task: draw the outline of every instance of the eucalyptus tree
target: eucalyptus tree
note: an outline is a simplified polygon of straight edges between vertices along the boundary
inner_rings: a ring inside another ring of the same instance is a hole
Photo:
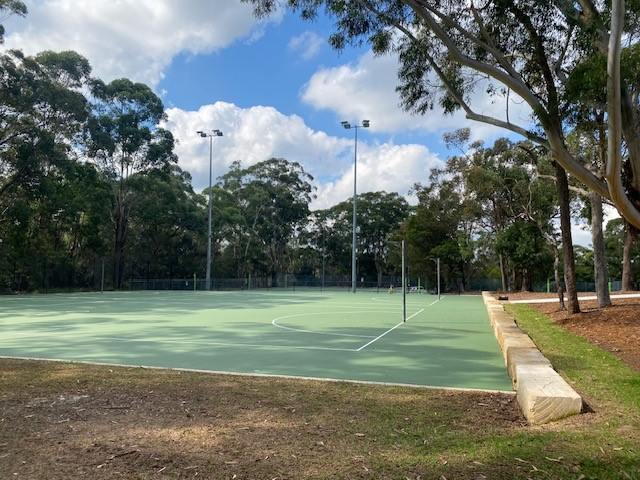
[[[626,231],[630,225],[621,218],[616,218],[609,221],[606,226],[604,241],[607,254],[608,267],[613,277],[622,279],[622,290],[631,290],[638,289],[640,284],[640,246],[629,242],[629,236]]]
[[[0,55],[0,203],[9,190],[19,185],[24,188],[35,185],[51,163],[48,159],[73,155],[78,133],[83,127],[88,114],[87,101],[81,90],[91,83],[89,61],[75,52],[43,52],[34,56],[26,56],[15,49]]]
[[[498,235],[496,241],[496,249],[507,254],[514,266],[512,283],[519,286],[524,291],[533,291],[533,281],[547,278],[551,271],[549,267],[551,254],[538,226],[526,219],[516,219],[508,228]]]
[[[109,180],[112,186],[113,206],[111,217],[114,228],[114,281],[117,288],[121,287],[123,278],[123,268],[122,257],[127,241],[128,227],[131,211],[137,201],[138,195],[131,181],[135,175],[144,175],[154,169],[162,168],[169,163],[175,163],[178,157],[173,153],[174,141],[172,133],[157,126],[165,118],[164,107],[160,98],[145,84],[133,82],[127,79],[118,79],[106,84],[100,81],[95,82],[92,89],[93,100],[92,113],[87,123],[86,136],[86,154]]]
[[[448,158],[445,168],[449,181],[455,181],[460,184],[461,210],[467,223],[474,223],[474,238],[483,236],[491,238],[496,246],[502,281],[502,289],[506,291],[516,288],[530,288],[531,280],[542,268],[538,262],[525,263],[526,258],[520,256],[516,246],[504,242],[504,238],[516,239],[520,233],[526,245],[534,237],[529,228],[537,229],[536,243],[543,237],[556,255],[554,270],[557,282],[561,286],[558,261],[560,250],[554,222],[558,217],[558,205],[552,184],[541,179],[540,171],[548,164],[530,142],[514,142],[505,138],[497,139],[492,146],[486,147],[478,142],[468,145],[470,129],[462,129],[443,135],[447,146],[460,148],[462,155]],[[535,247],[543,250],[542,244]]]
[[[623,35],[630,44],[635,44],[638,34],[633,19],[637,17],[637,6],[631,3],[628,28],[624,27],[624,0],[614,0],[612,16],[606,3],[526,0],[516,1],[491,1],[478,5],[460,0],[445,3],[431,0],[287,0],[285,4],[309,20],[317,17],[321,8],[335,20],[335,31],[329,41],[338,51],[349,44],[369,43],[377,54],[394,52],[400,62],[398,91],[405,109],[423,114],[437,105],[447,113],[461,108],[469,119],[497,126],[518,134],[550,151],[557,166],[558,187],[561,198],[566,198],[565,170],[593,191],[612,200],[625,218],[640,228],[640,213],[638,197],[640,190],[640,136],[638,132],[638,97],[633,95],[633,86],[621,81],[611,81],[607,87],[607,98],[613,135],[605,179],[600,179],[566,147],[567,103],[564,96],[567,79],[582,57],[598,53],[608,57],[608,77],[619,79],[620,41]],[[488,81],[487,94],[503,96],[507,118],[493,117],[480,112],[472,103],[472,93],[480,78]],[[532,128],[508,114],[510,98],[517,96],[530,107],[536,125]],[[563,211],[561,217],[564,238],[565,266],[571,267],[570,212]],[[264,16],[273,12],[282,3],[272,0],[242,0],[253,4],[255,15]],[[622,134],[629,147],[630,174],[621,167],[620,155]],[[579,311],[577,299],[570,299],[570,311]],[[612,18],[610,35],[608,18]]]
[[[607,56],[610,52],[609,39],[613,44],[625,34],[626,42],[635,43],[638,34],[633,21],[638,14],[636,4],[629,4],[627,29],[624,25],[624,0],[614,0],[615,16],[611,36],[608,23],[611,13],[607,4],[590,2],[491,1],[478,5],[464,1],[440,2],[433,0],[286,0],[286,5],[308,19],[317,17],[320,7],[335,20],[335,32],[329,41],[335,48],[342,49],[349,43],[370,43],[376,53],[394,52],[400,59],[399,90],[405,107],[422,114],[438,103],[446,112],[462,108],[470,119],[498,126],[522,135],[526,138],[551,150],[556,161],[584,184],[606,197],[611,197],[615,188],[613,175],[602,182],[566,148],[564,126],[566,112],[563,95],[568,76],[585,54],[599,53]],[[474,110],[469,94],[479,78],[488,78],[492,85],[487,89],[490,94],[510,93],[518,96],[529,105],[542,132],[517,123],[514,118],[501,119],[485,115]],[[627,142],[640,145],[640,141],[634,138],[636,104],[629,84],[623,83],[621,96],[616,103],[630,116],[622,120]],[[262,17],[271,13],[282,3],[272,0],[242,0],[254,5],[255,14]],[[640,212],[623,199],[613,199],[629,220],[640,227]],[[640,168],[640,158],[631,158],[633,169]],[[619,178],[623,173],[619,170],[613,173]]]
[[[312,232],[313,243],[324,259],[325,273],[329,275],[338,275],[343,276],[350,275],[352,254],[352,205],[348,199],[327,209],[312,212],[310,228]]]
[[[390,269],[388,263],[388,255],[393,246],[390,242],[393,235],[407,218],[409,213],[409,207],[407,201],[397,193],[393,192],[378,191],[376,192],[366,192],[358,195],[358,200],[356,217],[357,223],[357,248],[360,267],[359,274],[368,274],[363,266],[370,261],[373,265],[377,279],[377,286],[382,288],[382,275]],[[350,238],[353,221],[351,215],[353,203],[353,199],[348,199],[326,210],[324,216],[332,227],[333,242],[331,251],[336,249],[335,240],[342,239],[341,251],[343,260],[348,263],[346,252],[351,250]]]
[[[257,270],[261,273],[267,273],[275,279],[276,275],[284,272],[286,265],[286,252],[299,226],[304,225],[310,213],[308,204],[314,197],[314,188],[310,182],[314,179],[299,163],[280,158],[272,158],[244,168],[240,162],[234,162],[228,172],[219,178],[217,198],[229,201],[234,205],[231,209],[226,208],[229,218],[242,219],[234,225],[228,225],[223,228],[231,235],[226,240],[236,253],[237,268],[238,276],[243,277]]]
[[[191,175],[175,164],[166,164],[162,168],[154,169],[144,176],[137,176],[132,179],[139,194],[139,198],[131,212],[130,229],[130,243],[132,275],[141,278],[190,278],[195,274],[200,274],[205,267],[206,251],[204,247],[205,241],[206,210],[203,198],[195,194],[191,185]]]
[[[448,178],[446,170],[434,168],[431,172],[428,184],[414,184],[413,191],[418,199],[418,204],[411,215],[407,220],[403,228],[408,244],[408,260],[413,265],[412,269],[423,278],[436,278],[436,273],[435,259],[441,258],[441,273],[446,285],[451,285],[459,278],[464,278],[464,261],[458,237],[463,220],[463,205],[464,201],[458,178]]]
[[[10,16],[15,15],[22,16],[26,16],[28,10],[24,2],[20,0],[0,0],[0,22],[2,22]],[[0,44],[4,43],[4,37],[5,31],[4,26],[0,23]]]
[[[0,248],[18,250],[6,240],[11,237],[23,243],[24,248],[40,241],[41,246],[25,257],[24,261],[34,265],[40,262],[39,272],[45,271],[52,257],[62,254],[75,261],[78,249],[72,253],[59,241],[78,237],[60,229],[64,226],[82,225],[83,212],[74,208],[78,203],[70,193],[77,184],[74,177],[92,174],[87,170],[75,165],[79,136],[84,126],[88,113],[87,101],[83,92],[92,82],[89,63],[85,58],[74,52],[42,52],[33,56],[26,56],[15,49],[0,55],[0,222],[5,240]],[[29,285],[35,288],[43,285],[42,281],[37,280]],[[13,236],[12,229],[27,235],[27,237]],[[64,221],[74,216],[74,221]],[[41,279],[46,277],[35,275]]]

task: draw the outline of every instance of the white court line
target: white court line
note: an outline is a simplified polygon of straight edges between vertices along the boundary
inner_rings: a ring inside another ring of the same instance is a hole
[[[369,335],[362,335],[316,331],[297,328],[284,326],[277,323],[278,320],[282,320],[288,318],[305,316],[326,315],[336,314],[343,315],[348,315],[356,313],[378,313],[374,311],[358,311],[354,312],[330,312],[316,313],[318,312],[311,313],[295,314],[279,317],[272,320],[272,324],[277,327],[285,330],[315,334],[336,336],[343,337],[371,338]]]
[[[399,323],[390,329],[386,331],[366,344],[356,350],[358,352],[362,350],[375,342],[381,338],[397,328],[405,323],[405,321]],[[406,319],[407,320],[411,319],[412,318],[420,313],[424,311],[424,309],[422,309],[417,312]]]

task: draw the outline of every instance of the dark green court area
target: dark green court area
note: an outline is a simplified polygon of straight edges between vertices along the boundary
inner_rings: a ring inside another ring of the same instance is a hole
[[[513,390],[481,296],[436,296],[424,294],[407,294],[406,307],[407,322],[402,321],[402,295],[361,291],[355,294],[342,291],[318,291],[299,291],[191,292],[119,292],[10,296],[0,297],[0,356],[64,360],[138,366],[201,370],[205,371],[363,381],[425,386],[497,390]]]

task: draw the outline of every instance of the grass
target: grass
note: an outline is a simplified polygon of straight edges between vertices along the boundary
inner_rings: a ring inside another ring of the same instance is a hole
[[[596,409],[611,408],[631,414],[640,412],[640,373],[629,368],[617,357],[603,350],[581,338],[566,331],[536,310],[524,305],[513,304],[506,306],[506,310],[517,319],[518,325],[528,332],[544,355],[549,359],[556,370],[581,393],[589,405]]]
[[[284,379],[201,374],[188,372],[0,359],[0,478],[110,478],[270,478],[509,479],[640,479],[640,376],[612,356],[569,333],[530,307],[513,306],[511,311],[558,370],[584,397],[593,411],[546,426],[527,426],[512,395]]]

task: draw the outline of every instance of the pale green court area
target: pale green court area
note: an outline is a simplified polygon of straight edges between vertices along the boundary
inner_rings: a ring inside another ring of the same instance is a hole
[[[111,364],[201,370],[205,371],[363,381],[423,386],[510,391],[512,387],[481,296],[437,296],[425,294],[408,294],[406,302],[406,322],[402,322],[402,295],[362,290],[355,294],[344,291],[298,291],[193,292],[189,291],[119,292],[9,296],[0,297],[0,356],[78,361]]]

